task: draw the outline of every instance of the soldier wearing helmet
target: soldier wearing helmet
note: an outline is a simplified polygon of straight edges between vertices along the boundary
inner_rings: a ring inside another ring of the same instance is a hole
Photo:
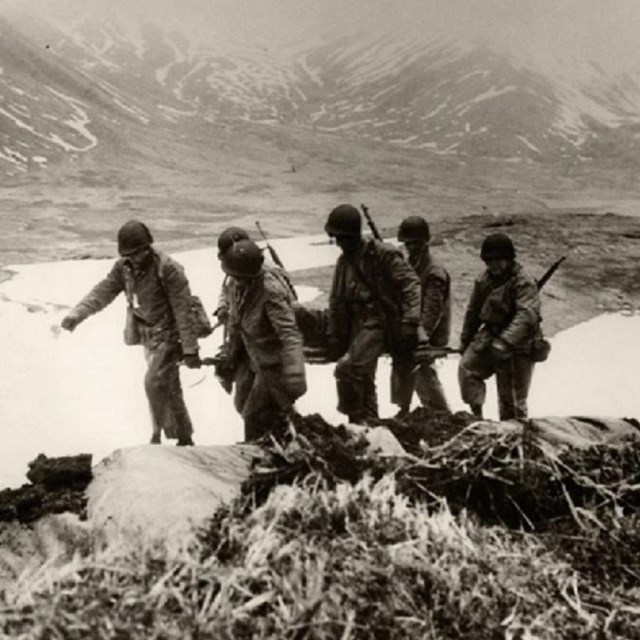
[[[256,440],[284,422],[296,399],[307,391],[301,335],[297,326],[292,305],[293,301],[292,291],[274,269],[264,269],[262,250],[252,240],[242,239],[233,243],[221,256],[222,270],[229,276],[231,285],[228,289],[228,339],[223,351],[224,362],[217,372],[227,390],[235,385],[234,404],[244,421],[246,441]]]
[[[181,360],[190,368],[200,367],[197,333],[191,308],[191,294],[188,280],[181,265],[167,255],[155,250],[151,233],[145,223],[132,219],[120,228],[117,236],[119,259],[115,262],[107,276],[93,288],[91,292],[72,309],[62,321],[62,328],[71,332],[87,318],[109,305],[123,291],[128,299],[130,318],[135,324],[140,343],[144,347],[147,366],[145,385],[152,421],[151,444],[160,444],[162,431],[167,438],[177,438],[179,446],[192,445],[192,423],[183,398],[179,375],[178,365]]]
[[[462,398],[469,405],[476,416],[481,417],[486,394],[485,380],[496,374],[500,420],[526,418],[528,412],[527,399],[533,372],[532,346],[535,339],[541,335],[540,297],[536,281],[528,275],[515,259],[516,253],[512,240],[506,234],[496,233],[484,238],[481,249],[481,259],[486,263],[486,271],[475,281],[464,319],[460,342],[463,354],[459,364],[458,375]]]
[[[436,347],[447,346],[450,337],[451,313],[450,278],[448,272],[431,254],[429,244],[431,237],[429,224],[423,217],[411,216],[402,221],[398,230],[398,241],[404,243],[407,250],[408,261],[418,275],[421,285],[421,310],[418,334],[420,343]],[[416,368],[413,361],[406,362],[400,361],[393,367],[391,383],[392,401],[400,407],[399,416],[405,415],[409,411],[414,389],[423,406],[433,412],[450,412],[449,406],[433,362],[425,362]]]
[[[226,252],[238,241],[250,239],[248,232],[244,229],[235,225],[224,230],[217,239],[218,253],[218,259],[222,261]],[[219,296],[217,309],[214,313],[218,320],[219,325],[227,326],[229,309],[229,291],[234,285],[233,278],[227,274],[223,282],[222,289]],[[265,270],[272,271],[276,277],[280,278],[285,286],[287,286],[295,297],[293,286],[287,273],[281,268],[276,265],[265,262],[263,266]]]
[[[375,378],[378,358],[384,351],[391,353],[394,362],[412,359],[417,341],[417,328],[420,317],[420,285],[416,275],[397,248],[377,240],[365,240],[361,233],[361,219],[359,211],[350,204],[342,204],[330,211],[325,227],[327,234],[335,239],[342,252],[336,264],[329,303],[328,320],[328,335],[330,352],[337,361],[335,372],[338,396],[338,410],[347,415],[351,423],[367,423],[378,419],[378,410]]]

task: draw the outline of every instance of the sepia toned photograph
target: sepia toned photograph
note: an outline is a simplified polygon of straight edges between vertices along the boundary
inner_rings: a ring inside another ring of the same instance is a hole
[[[0,639],[120,640],[640,640],[640,3],[632,0],[0,0]]]

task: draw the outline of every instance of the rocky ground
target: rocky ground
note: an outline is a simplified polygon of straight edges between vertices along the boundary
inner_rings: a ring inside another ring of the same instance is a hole
[[[158,547],[100,552],[88,547],[58,568],[51,565],[41,579],[0,589],[0,633],[7,637],[124,638],[230,638],[391,639],[557,638],[634,640],[640,638],[640,585],[637,469],[640,459],[638,422],[585,421],[599,434],[619,435],[614,441],[584,447],[552,446],[538,425],[475,423],[467,413],[439,419],[417,410],[403,421],[385,421],[411,455],[389,456],[368,453],[362,433],[329,425],[319,415],[294,418],[292,426],[262,441],[263,453],[234,501],[216,510],[210,523],[199,532],[198,544],[175,554]]]

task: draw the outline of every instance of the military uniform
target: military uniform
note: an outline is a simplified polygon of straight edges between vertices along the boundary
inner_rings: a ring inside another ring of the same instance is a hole
[[[169,438],[178,438],[179,443],[190,443],[193,429],[183,396],[179,375],[178,363],[185,355],[198,355],[198,343],[190,301],[191,297],[190,287],[182,266],[170,257],[151,249],[148,260],[138,269],[134,269],[127,258],[118,258],[109,273],[69,314],[77,323],[98,312],[108,305],[122,292],[129,290],[134,303],[134,313],[139,321],[140,335],[147,363],[147,371],[145,377],[145,389],[151,412],[153,431],[153,441],[159,441],[161,430]],[[162,264],[162,274],[158,273]]]
[[[464,352],[459,365],[458,375],[462,399],[471,406],[484,404],[486,393],[485,380],[495,373],[497,384],[500,419],[527,418],[527,399],[534,367],[532,355],[532,346],[534,339],[541,337],[540,297],[536,281],[525,273],[521,265],[515,261],[509,275],[504,279],[495,278],[487,271],[475,282],[465,315],[460,343]],[[497,338],[509,347],[509,355],[506,359],[496,358],[491,344]]]
[[[361,423],[377,419],[378,413],[375,378],[378,357],[387,350],[396,358],[402,358],[400,339],[403,324],[415,329],[420,319],[420,288],[418,278],[398,249],[391,245],[375,240],[362,240],[355,255],[341,255],[337,261],[329,300],[328,335],[332,350],[340,356],[335,369],[338,397],[338,410],[348,416],[351,422]]]
[[[306,392],[306,384],[302,346],[302,338],[296,323],[292,306],[292,296],[290,288],[276,270],[269,268],[261,270],[257,277],[247,280],[230,278],[226,292],[229,312],[228,327],[228,342],[225,348],[235,384],[235,407],[245,420],[245,440],[254,440],[282,421],[296,399]]]
[[[409,256],[409,263],[417,273],[421,284],[421,308],[420,323],[429,338],[429,345],[439,347],[448,345],[450,336],[451,316],[450,277],[445,268],[431,256],[429,248],[426,243],[419,255],[415,257]],[[416,370],[413,360],[407,362],[399,360],[392,369],[391,387],[392,401],[400,407],[403,412],[409,410],[414,390],[416,391],[423,406],[434,412],[450,411],[434,362],[421,364]]]

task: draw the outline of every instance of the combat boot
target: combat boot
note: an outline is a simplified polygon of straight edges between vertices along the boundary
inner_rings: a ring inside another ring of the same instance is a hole
[[[476,417],[480,419],[483,419],[483,406],[480,404],[471,404],[470,407],[472,414]]]

